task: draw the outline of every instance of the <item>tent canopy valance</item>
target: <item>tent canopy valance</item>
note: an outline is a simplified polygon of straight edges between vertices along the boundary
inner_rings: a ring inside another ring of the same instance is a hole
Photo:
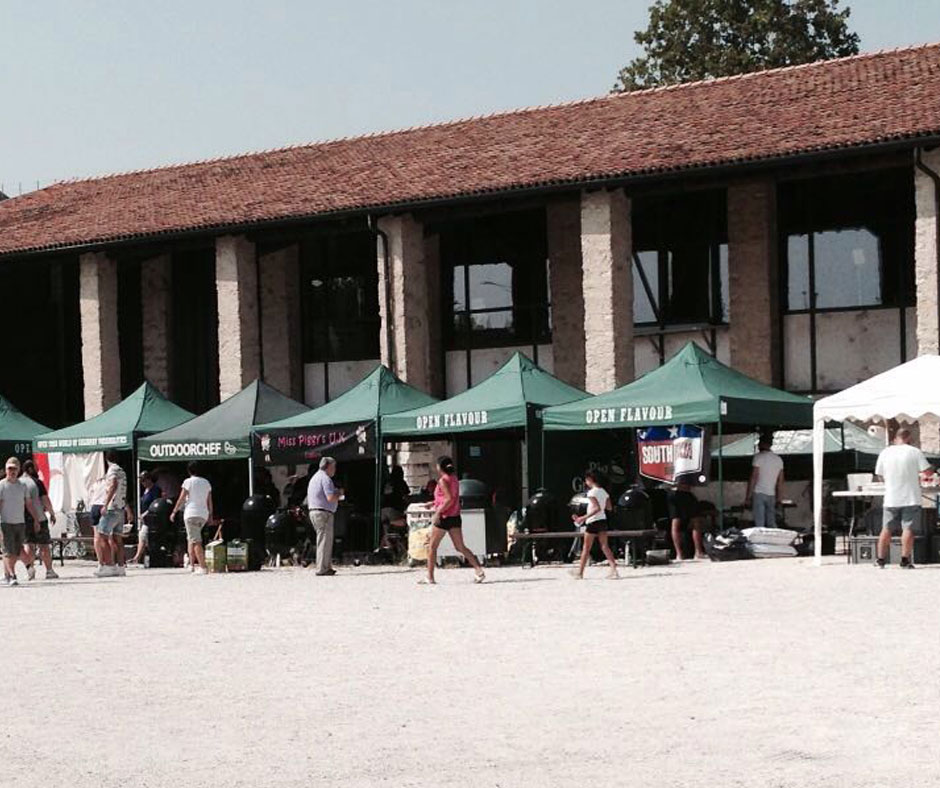
[[[544,407],[582,399],[587,396],[584,392],[560,380],[544,370],[522,353],[516,352],[504,365],[483,381],[458,395],[425,407],[384,416],[381,421],[382,437],[402,439],[406,437],[416,439],[433,436],[492,432],[526,429],[532,407]]]
[[[888,421],[893,419],[902,422],[928,421],[933,422],[940,420],[940,355],[923,355],[833,395],[818,400],[813,406],[814,432],[814,489],[815,561],[821,563],[822,517],[825,433],[826,423],[838,421]]]
[[[629,428],[681,424],[722,424],[726,432],[749,431],[756,426],[806,428],[812,425],[812,400],[761,383],[724,365],[693,342],[689,342],[668,362],[631,383],[610,392],[579,401],[546,409],[542,417],[546,431]]]
[[[205,413],[175,427],[139,440],[137,445],[140,458],[147,461],[170,460],[218,460],[246,458],[251,454],[250,436],[254,425],[278,420],[307,411],[307,406],[288,397],[264,382],[255,380],[242,390]]]
[[[42,434],[37,437],[35,444],[37,450],[55,452],[80,453],[109,450],[132,450],[138,437],[169,429],[193,418],[193,414],[170,401],[151,383],[145,382],[129,396],[104,412],[81,423],[59,430]]]
[[[339,459],[350,459],[375,456],[377,439],[375,433],[375,425],[382,416],[432,405],[437,399],[403,382],[386,367],[380,365],[354,387],[330,402],[318,407],[279,421],[257,425],[252,431],[258,456],[271,465],[309,462],[327,453]]]
[[[34,440],[38,435],[49,432],[49,428],[29,418],[16,408],[9,400],[0,395],[0,453],[19,453],[24,454],[31,451]]]

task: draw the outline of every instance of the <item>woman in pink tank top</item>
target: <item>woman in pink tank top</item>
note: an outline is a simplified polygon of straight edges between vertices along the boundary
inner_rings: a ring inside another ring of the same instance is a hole
[[[436,564],[438,547],[445,535],[449,534],[455,549],[463,555],[475,570],[474,582],[479,583],[483,582],[485,575],[482,568],[474,555],[465,545],[462,536],[459,493],[459,485],[453,460],[449,457],[443,456],[438,459],[439,480],[435,488],[433,503],[428,506],[433,512],[431,523],[432,527],[428,550],[427,576],[420,580],[419,584],[435,584],[434,573]]]

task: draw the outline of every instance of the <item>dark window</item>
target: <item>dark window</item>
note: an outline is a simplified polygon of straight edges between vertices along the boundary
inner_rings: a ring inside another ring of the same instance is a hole
[[[544,211],[530,211],[466,220],[449,224],[440,229],[444,300],[451,308],[444,313],[449,349],[458,349],[536,344],[550,342],[550,305]]]
[[[374,236],[369,233],[350,233],[309,238],[301,244],[301,280],[303,311],[303,354],[305,363],[346,360],[378,359],[380,322],[379,313],[377,256]]]
[[[141,300],[141,264],[136,260],[118,260],[117,266],[118,308],[118,331],[122,397],[126,397],[140,386],[144,378],[142,309]]]
[[[172,368],[170,379],[171,399],[181,406],[196,413],[201,413],[219,404],[218,313],[215,248],[175,250],[172,260],[171,293]]]
[[[634,322],[639,325],[723,324],[727,318],[727,232],[726,199],[724,189],[686,194],[634,198],[632,216],[633,238]]]
[[[786,272],[786,310],[791,311],[864,308],[883,306],[905,306],[913,303],[913,187],[909,167],[868,173],[836,176],[783,184],[779,188],[779,211]]]

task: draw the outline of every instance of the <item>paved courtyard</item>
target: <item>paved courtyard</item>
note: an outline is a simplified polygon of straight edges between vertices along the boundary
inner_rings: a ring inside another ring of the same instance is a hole
[[[2,659],[10,691],[0,732],[4,784],[26,787],[73,786],[474,786],[937,786],[940,771],[940,566],[910,572],[846,566],[837,558],[818,570],[802,559],[718,564],[700,562],[623,572],[621,581],[606,581],[599,566],[585,582],[573,581],[561,567],[491,569],[488,583],[476,587],[465,569],[440,572],[438,587],[417,587],[417,572],[363,567],[342,569],[334,579],[290,568],[243,575],[192,576],[180,570],[132,570],[125,579],[92,580],[90,565],[66,565],[63,580],[0,589],[4,629]]]

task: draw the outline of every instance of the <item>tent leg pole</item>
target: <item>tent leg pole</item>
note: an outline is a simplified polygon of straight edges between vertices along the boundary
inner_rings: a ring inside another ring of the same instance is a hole
[[[719,489],[718,493],[719,507],[719,515],[718,522],[720,531],[724,530],[724,500],[723,457],[723,439],[722,421],[719,415],[718,424],[718,438],[719,442],[718,453],[718,463]]]
[[[253,465],[252,458],[253,457],[249,456],[248,461],[248,484],[249,496],[253,496],[254,494],[253,469]]]
[[[134,456],[135,460],[136,478],[135,484],[136,492],[136,503],[137,521],[138,533],[141,526],[142,511],[141,508],[140,481],[141,467],[139,455],[138,456],[135,450]]]
[[[384,444],[378,427],[377,426],[376,437],[376,446],[374,490],[373,503],[373,549],[377,548],[380,542],[381,521],[381,500],[383,472],[385,463],[384,450]]]

